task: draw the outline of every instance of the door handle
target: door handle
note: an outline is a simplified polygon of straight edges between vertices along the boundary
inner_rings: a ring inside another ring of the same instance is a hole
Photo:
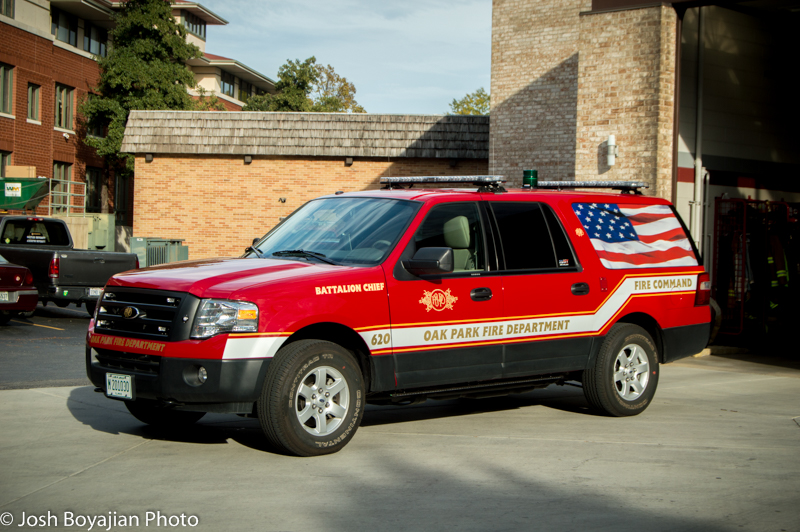
[[[473,301],[487,301],[491,299],[493,295],[491,290],[488,288],[475,288],[470,292],[470,296]]]
[[[572,294],[577,296],[582,295],[586,295],[590,293],[590,288],[588,284],[582,282],[580,283],[576,283],[571,286],[571,290]]]

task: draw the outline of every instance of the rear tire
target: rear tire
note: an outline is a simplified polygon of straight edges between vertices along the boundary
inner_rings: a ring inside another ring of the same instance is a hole
[[[641,327],[631,324],[620,323],[613,326],[602,345],[592,368],[584,371],[583,384],[584,394],[587,400],[596,411],[616,417],[637,415],[648,407],[656,391],[659,373],[658,360],[655,344],[649,334]]]
[[[362,419],[365,391],[361,371],[354,357],[341,346],[323,340],[299,340],[280,350],[270,364],[257,407],[260,424],[270,443],[282,451],[299,456],[316,456],[337,452],[352,439]]]
[[[124,401],[126,406],[129,411],[135,418],[144,423],[161,429],[185,427],[194,424],[206,414],[203,412],[197,412],[179,411],[172,408],[158,406],[157,401],[141,400],[131,401]]]

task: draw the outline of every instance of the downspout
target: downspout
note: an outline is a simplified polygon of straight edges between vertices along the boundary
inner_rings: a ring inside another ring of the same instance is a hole
[[[685,9],[672,6],[676,13],[675,69],[675,76],[673,100],[674,109],[673,118],[673,148],[671,200],[672,204],[677,206],[678,198],[678,179],[679,157],[680,129],[680,111],[682,46],[682,26]]]
[[[704,36],[705,19],[703,7],[698,7],[697,67],[696,80],[695,157],[694,190],[690,213],[690,231],[701,257],[705,256],[703,247],[704,241],[702,233],[704,229],[702,221],[705,206],[703,190],[704,172],[702,161],[703,106],[704,47],[705,49]]]

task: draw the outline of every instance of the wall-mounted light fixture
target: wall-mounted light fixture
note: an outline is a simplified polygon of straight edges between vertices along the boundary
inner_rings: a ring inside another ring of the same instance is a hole
[[[286,202],[286,198],[284,197],[280,197],[279,200],[280,203],[284,203]]]
[[[351,157],[346,157],[345,160],[345,166],[349,167],[353,165],[353,158]]]
[[[452,168],[454,168],[457,166],[458,160],[457,158],[451,158],[449,162],[449,166]]]
[[[618,147],[616,143],[615,135],[609,135],[607,142],[607,162],[608,166],[615,166],[615,159],[619,156]]]
[[[147,163],[151,163],[153,160],[153,154],[149,153],[145,154],[145,160]]]
[[[245,155],[244,158],[244,164],[251,164],[252,162],[252,156],[250,155]]]
[[[63,138],[64,136],[65,140],[69,140],[70,136],[68,133],[63,133]]]

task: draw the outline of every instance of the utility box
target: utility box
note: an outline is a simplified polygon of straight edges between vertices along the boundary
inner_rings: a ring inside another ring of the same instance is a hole
[[[115,251],[115,214],[111,213],[91,214],[91,225],[88,235],[88,248],[110,251]]]
[[[139,259],[139,264],[141,268],[185,260],[188,260],[188,247],[183,245],[184,239],[166,239],[154,237],[132,237],[130,241],[131,249],[131,253],[136,253]]]

